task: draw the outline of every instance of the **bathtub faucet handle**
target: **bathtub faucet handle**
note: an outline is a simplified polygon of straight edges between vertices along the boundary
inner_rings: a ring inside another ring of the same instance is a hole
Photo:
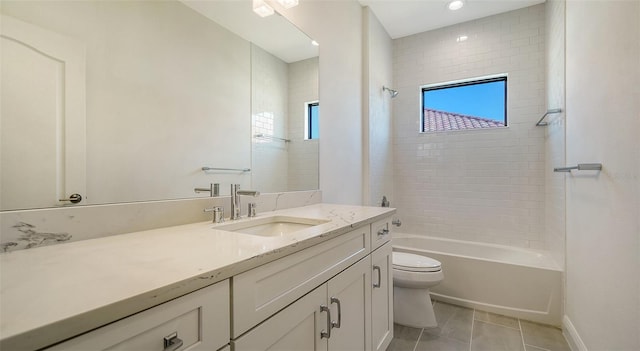
[[[402,223],[401,223],[400,219],[393,219],[392,222],[392,224],[398,227],[400,227]]]

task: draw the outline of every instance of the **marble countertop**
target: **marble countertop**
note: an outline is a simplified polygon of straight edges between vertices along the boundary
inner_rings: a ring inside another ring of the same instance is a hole
[[[331,220],[326,223],[295,232],[283,237],[263,237],[220,230],[216,230],[217,224],[204,222],[157,229],[0,254],[0,349],[12,350],[41,348],[66,339],[159,304],[348,232],[354,228],[370,223],[395,213],[394,209],[387,208],[323,204],[261,213],[255,219],[269,216],[280,215]],[[254,219],[242,219],[236,222]]]

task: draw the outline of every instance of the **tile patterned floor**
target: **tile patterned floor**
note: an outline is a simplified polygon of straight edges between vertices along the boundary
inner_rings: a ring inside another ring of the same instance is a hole
[[[394,332],[394,338],[386,351],[571,351],[560,329],[513,318],[435,301],[434,308],[439,327],[421,329],[395,325]]]

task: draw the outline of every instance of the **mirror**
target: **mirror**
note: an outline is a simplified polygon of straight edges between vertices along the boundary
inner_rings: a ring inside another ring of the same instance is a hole
[[[61,206],[76,192],[84,197],[77,205],[187,198],[210,195],[206,193],[195,194],[194,188],[209,187],[209,183],[220,183],[221,195],[228,195],[231,183],[265,192],[317,189],[317,141],[308,142],[293,128],[305,115],[293,117],[293,111],[300,109],[297,94],[304,90],[314,90],[317,98],[317,52],[283,60],[277,44],[290,43],[286,36],[269,32],[275,27],[305,38],[306,46],[312,41],[280,15],[260,18],[252,12],[251,1],[161,1],[138,1],[4,1],[0,3],[1,20],[2,84],[0,131],[0,211]],[[286,83],[280,93],[263,84],[262,94],[255,91],[259,59],[264,57],[279,63],[273,67],[286,67]],[[275,128],[271,136],[292,140],[287,142],[255,137],[258,126],[255,115],[274,111]],[[314,61],[315,79],[306,79],[315,87],[293,87],[296,68]],[[313,168],[295,160],[298,150],[314,144],[316,153]],[[199,6],[217,6],[213,12],[239,27],[238,32],[227,23],[221,23]],[[291,172],[291,166],[303,168],[314,175]],[[298,173],[309,181],[304,184],[293,183]],[[279,99],[275,107],[264,105],[273,98]],[[246,31],[260,33],[261,38],[253,38]],[[234,18],[239,12],[245,19]]]

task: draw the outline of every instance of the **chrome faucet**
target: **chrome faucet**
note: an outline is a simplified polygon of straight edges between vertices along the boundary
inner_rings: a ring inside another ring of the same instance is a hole
[[[230,218],[231,220],[240,219],[241,215],[240,198],[241,195],[244,195],[256,197],[260,195],[259,191],[249,190],[240,190],[240,184],[231,184],[231,211]]]
[[[216,197],[220,195],[219,190],[219,183],[211,183],[209,188],[194,188],[194,192],[197,193],[204,192],[208,192],[210,193],[210,197]]]

